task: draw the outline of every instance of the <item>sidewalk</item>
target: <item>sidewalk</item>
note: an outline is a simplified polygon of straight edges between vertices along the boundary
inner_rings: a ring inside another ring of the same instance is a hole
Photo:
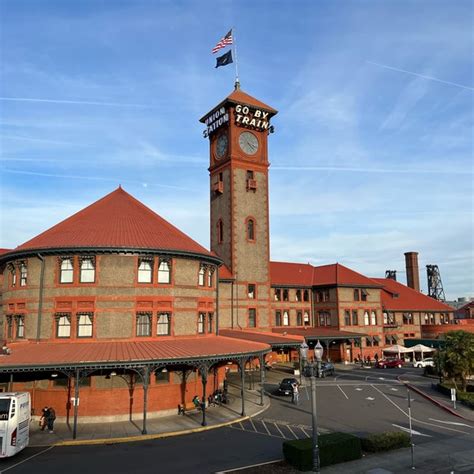
[[[102,423],[81,423],[79,416],[76,441],[72,439],[72,419],[70,425],[63,423],[54,423],[54,433],[39,430],[37,424],[31,425],[30,436],[30,446],[41,446],[83,444],[107,444],[136,441],[181,435],[212,429],[231,424],[256,415],[267,409],[270,403],[268,397],[264,396],[264,406],[260,406],[260,392],[256,390],[245,390],[245,405],[246,417],[241,417],[241,401],[238,387],[230,385],[229,392],[231,399],[231,403],[227,405],[207,407],[206,412],[207,427],[202,427],[202,411],[193,411],[185,415],[177,415],[147,419],[147,434],[142,436],[142,414],[134,414],[133,421]]]

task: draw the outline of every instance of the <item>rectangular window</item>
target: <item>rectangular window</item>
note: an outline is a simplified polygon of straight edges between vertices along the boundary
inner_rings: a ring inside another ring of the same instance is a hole
[[[357,310],[353,310],[352,313],[352,325],[358,325],[358,314]]]
[[[377,320],[376,313],[375,311],[371,311],[371,325],[377,325]]]
[[[60,265],[60,283],[72,283],[73,281],[73,259],[72,257],[62,258]]]
[[[167,259],[160,259],[159,261],[158,274],[158,283],[168,284],[171,283],[171,261]]]
[[[329,301],[329,290],[323,290],[322,293],[322,301],[324,302]]]
[[[80,283],[95,283],[95,262],[93,257],[83,257],[80,262]]]
[[[304,311],[304,319],[303,317],[304,326],[309,326],[310,324],[310,320],[309,313],[308,311]]]
[[[165,336],[170,335],[170,331],[171,315],[169,312],[160,312],[159,314],[158,312],[157,323],[157,335],[161,335]]]
[[[276,288],[274,291],[274,300],[277,301],[281,301],[281,289]]]
[[[295,301],[300,302],[301,300],[301,290],[297,289],[299,290],[296,290],[295,295]]]
[[[205,267],[202,265],[201,265],[199,270],[198,279],[198,285],[201,286],[205,286]]]
[[[21,339],[25,337],[25,330],[24,315],[17,315],[16,318],[16,338]]]
[[[163,370],[155,372],[155,383],[158,384],[168,384],[170,381],[170,372],[169,372],[165,369],[163,369]]]
[[[351,325],[351,312],[349,310],[345,310],[344,313],[344,324],[347,325]]]
[[[302,326],[303,324],[303,315],[302,311],[298,311],[297,313],[297,317],[296,324],[298,326]]]
[[[139,337],[145,337],[151,335],[151,328],[152,312],[140,312],[136,314],[136,335]]]
[[[412,313],[403,313],[403,324],[408,325],[413,324],[413,317]]]
[[[331,324],[331,316],[329,312],[325,311],[320,311],[319,314],[319,320],[320,326],[330,326]]]
[[[213,313],[208,313],[207,316],[208,329],[207,330],[208,334],[212,334],[213,330]]]
[[[289,301],[289,290],[287,289],[283,289],[283,301]]]
[[[26,286],[27,282],[27,266],[25,262],[21,262],[20,265],[20,286]]]
[[[138,283],[152,283],[153,273],[153,258],[147,258],[145,259],[139,259],[138,274]]]
[[[354,289],[353,295],[354,301],[360,301],[360,293],[359,289]]]
[[[364,325],[366,326],[370,325],[369,313],[368,311],[364,311]]]
[[[207,285],[208,287],[212,287],[213,285],[213,273],[210,268],[209,270],[208,268],[207,275]]]
[[[308,290],[304,290],[303,295],[303,301],[305,302],[309,302],[309,292]]]
[[[17,279],[16,272],[16,268],[13,264],[9,264],[10,274],[10,285],[13,287],[17,286],[16,285],[16,277]]]
[[[198,318],[198,334],[204,334],[205,332],[205,317],[206,317],[205,313],[199,313]]]
[[[255,299],[256,297],[256,285],[254,284],[248,284],[248,292],[247,290],[248,298],[251,299]]]
[[[363,301],[367,301],[368,292],[364,289],[362,289],[361,292],[361,300]]]
[[[371,337],[367,337],[366,340],[366,347],[371,347],[373,342],[373,339]]]
[[[56,313],[57,329],[56,333],[58,338],[69,338],[71,333],[71,317],[70,313]]]
[[[254,308],[249,308],[248,313],[248,327],[255,328],[256,326],[256,309]]]
[[[281,311],[276,311],[275,314],[275,326],[281,326],[282,324]]]
[[[373,345],[378,347],[379,346],[380,338],[379,336],[374,336],[373,339]]]
[[[289,311],[284,311],[283,314],[283,326],[288,326],[290,325],[289,316]]]
[[[249,180],[253,180],[254,178],[254,171],[252,170],[247,170],[246,175],[246,179]]]
[[[77,337],[92,337],[93,331],[93,313],[77,313]]]

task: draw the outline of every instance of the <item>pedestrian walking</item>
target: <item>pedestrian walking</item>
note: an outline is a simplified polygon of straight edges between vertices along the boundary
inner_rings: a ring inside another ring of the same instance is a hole
[[[48,409],[48,407],[44,407],[42,410],[42,413],[39,422],[39,426],[41,431],[44,431],[47,425]]]
[[[293,382],[291,386],[292,386],[292,402],[297,405],[299,400],[299,391],[298,384],[297,382]]]
[[[55,411],[53,407],[49,407],[48,410],[47,419],[46,417],[49,434],[54,432],[54,424],[56,417]]]

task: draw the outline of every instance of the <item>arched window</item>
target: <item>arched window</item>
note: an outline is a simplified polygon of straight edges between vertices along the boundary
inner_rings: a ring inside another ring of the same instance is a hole
[[[247,220],[247,240],[251,241],[255,241],[255,224],[254,220],[250,218],[250,219]]]
[[[222,243],[224,238],[223,220],[219,220],[217,226],[217,237],[218,243]]]

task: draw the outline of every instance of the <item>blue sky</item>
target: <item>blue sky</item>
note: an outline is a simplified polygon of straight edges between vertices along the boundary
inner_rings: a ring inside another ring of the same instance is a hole
[[[235,27],[242,89],[280,111],[273,121],[276,131],[270,138],[271,259],[323,264],[339,262],[370,276],[382,277],[387,269],[399,269],[399,280],[405,282],[403,252],[419,251],[421,289],[427,291],[425,264],[438,264],[447,298],[474,295],[473,206],[473,14],[471,1],[397,0],[373,1],[99,1],[1,0],[1,32],[0,140],[1,152],[1,247],[13,248],[116,188],[118,184],[204,245],[209,245],[208,146],[198,119],[233,90],[234,67],[214,68],[215,58],[209,51],[231,26]]]

